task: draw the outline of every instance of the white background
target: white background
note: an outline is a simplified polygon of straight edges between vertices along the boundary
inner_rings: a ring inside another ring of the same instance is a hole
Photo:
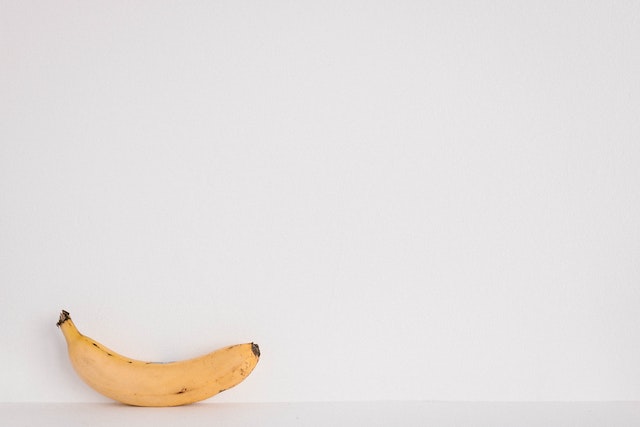
[[[125,355],[150,360],[176,360],[237,342],[257,341],[264,355],[245,383],[216,397],[219,402],[409,399],[451,400],[640,400],[640,7],[634,2],[309,1],[73,2],[0,1],[0,194],[1,376],[0,401],[103,401],[76,377],[67,361],[64,340],[55,325],[60,308],[69,310],[81,331]]]

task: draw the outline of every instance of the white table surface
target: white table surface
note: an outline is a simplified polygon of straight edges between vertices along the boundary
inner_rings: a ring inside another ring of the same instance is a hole
[[[69,427],[84,426],[154,426],[279,426],[439,426],[536,427],[573,426],[580,427],[603,426],[640,426],[640,402],[420,402],[399,402],[245,403],[201,403],[177,408],[139,408],[107,403],[0,403],[0,425],[13,427],[30,426]]]

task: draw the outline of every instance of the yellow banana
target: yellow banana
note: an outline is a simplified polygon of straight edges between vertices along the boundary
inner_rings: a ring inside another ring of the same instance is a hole
[[[250,374],[259,360],[260,352],[258,345],[254,343],[239,344],[223,348],[193,359],[167,363],[145,362],[131,359],[121,355],[79,332],[70,317],[68,312],[63,310],[57,324],[61,328],[67,343],[69,357],[76,372],[87,384],[103,395],[126,404],[138,406],[175,406],[188,404],[203,400],[238,384]]]

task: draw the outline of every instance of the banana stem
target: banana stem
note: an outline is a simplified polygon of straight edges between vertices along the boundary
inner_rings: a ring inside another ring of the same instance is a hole
[[[80,333],[71,319],[70,314],[66,310],[62,310],[60,315],[59,320],[56,324],[61,329],[68,343],[71,338],[77,337],[81,335]]]
[[[56,324],[56,326],[60,327],[66,321],[71,319],[70,316],[69,312],[65,311],[67,310],[62,310],[60,314],[59,320]]]

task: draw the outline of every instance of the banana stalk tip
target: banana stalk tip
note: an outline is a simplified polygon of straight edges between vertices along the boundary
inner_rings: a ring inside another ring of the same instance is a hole
[[[258,344],[254,343],[252,343],[252,350],[253,354],[257,357],[260,357],[260,350]]]
[[[68,311],[64,310],[62,310],[60,314],[59,320],[56,324],[56,326],[60,327],[64,322],[70,319],[70,315]]]

